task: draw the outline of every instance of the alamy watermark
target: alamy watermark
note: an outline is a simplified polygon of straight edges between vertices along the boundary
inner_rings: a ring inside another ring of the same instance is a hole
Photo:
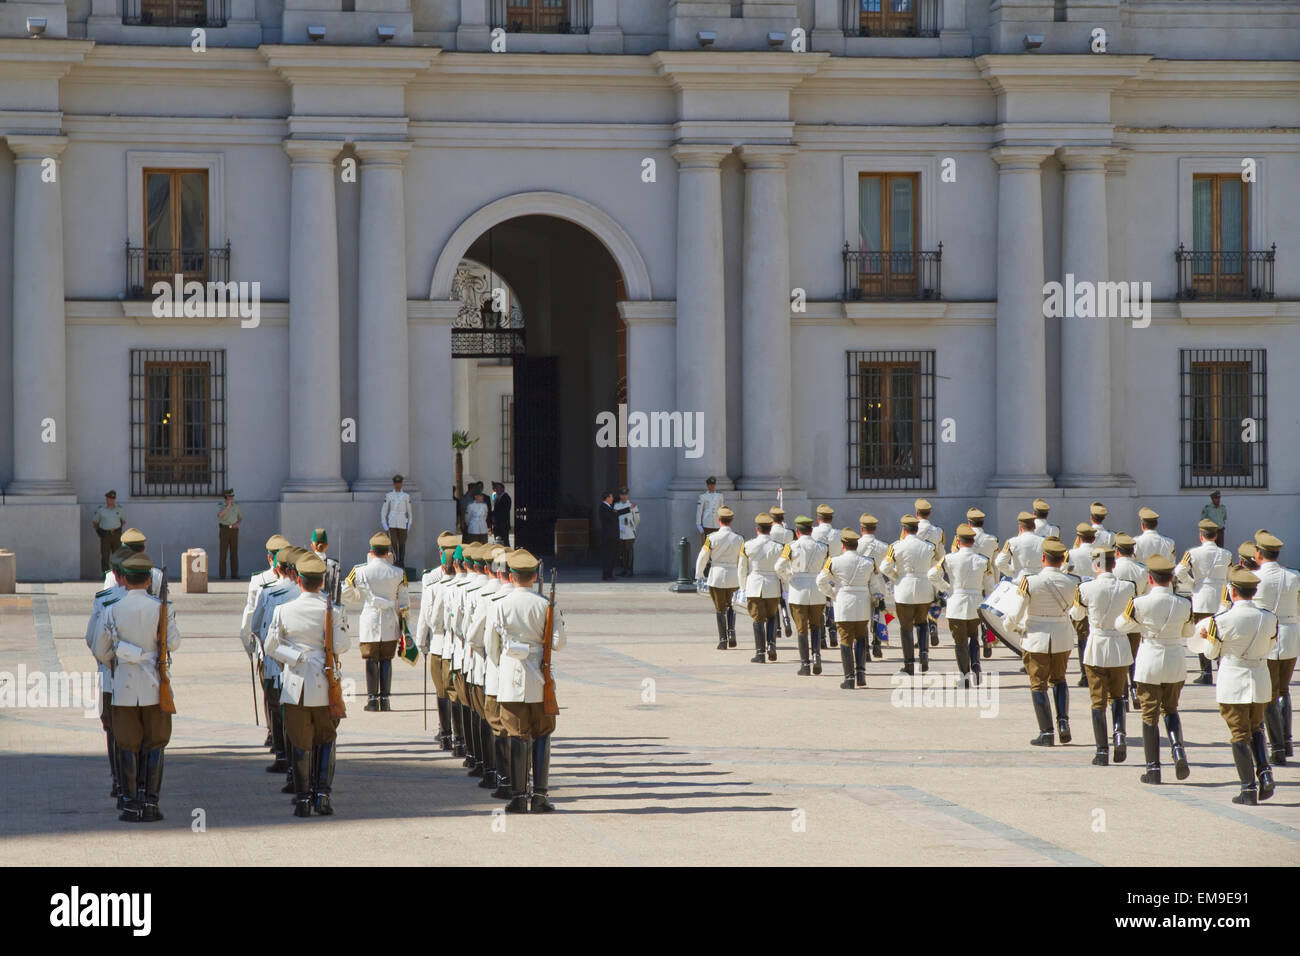
[[[153,295],[152,314],[158,318],[216,318],[239,317],[241,328],[256,328],[260,323],[260,281],[231,282],[186,280],[182,274],[176,274],[171,283],[163,281],[155,282],[150,289]]]
[[[704,412],[656,411],[650,412],[634,411],[629,413],[627,404],[620,404],[616,411],[601,411],[595,416],[596,434],[596,445],[601,448],[623,447],[628,448],[683,448],[685,458],[698,458],[703,455]]]
[[[62,708],[81,709],[85,718],[96,718],[100,716],[102,684],[99,672],[27,671],[25,664],[20,664],[16,673],[0,670],[0,708]]]
[[[999,713],[1000,684],[999,675],[995,672],[983,674],[980,684],[967,683],[960,674],[912,675],[897,673],[891,676],[892,691],[890,697],[891,706],[898,708],[978,708],[980,718],[995,718]]]
[[[1043,311],[1044,318],[1115,318],[1130,319],[1134,328],[1146,328],[1151,322],[1152,282],[1093,282],[1088,280],[1076,281],[1074,273],[1067,273],[1065,285],[1054,280],[1043,285],[1044,302]]]

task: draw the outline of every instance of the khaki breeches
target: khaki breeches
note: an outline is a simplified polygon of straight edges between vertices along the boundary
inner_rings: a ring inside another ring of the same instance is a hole
[[[1102,710],[1108,700],[1124,700],[1128,673],[1128,665],[1111,667],[1099,667],[1091,665],[1085,665],[1092,710]]]
[[[709,594],[713,604],[715,612],[720,613],[726,612],[731,605],[732,597],[737,589],[735,588],[718,588],[709,586]]]
[[[1297,658],[1289,658],[1280,660],[1268,659],[1268,665],[1271,681],[1271,693],[1273,701],[1283,696],[1289,696],[1289,685]]]
[[[812,630],[823,628],[825,624],[825,603],[815,604],[816,605],[793,604],[789,606],[795,629],[799,633],[807,633]]]
[[[427,655],[429,663],[430,676],[434,686],[436,696],[446,698],[446,671],[443,660],[439,655],[431,653]]]
[[[395,657],[398,641],[366,642],[360,644],[361,657],[365,660],[391,660]]]
[[[545,714],[543,703],[499,702],[499,711],[500,721],[505,733],[515,739],[526,739],[550,735],[555,731],[556,717]]]
[[[1233,704],[1219,703],[1219,710],[1229,729],[1233,743],[1248,742],[1253,732],[1262,726],[1266,703]]]
[[[1162,714],[1166,716],[1177,713],[1181,691],[1184,685],[1183,680],[1175,683],[1151,684],[1138,682],[1137,689],[1143,723],[1154,726]]]
[[[334,741],[337,736],[337,724],[331,715],[328,706],[305,706],[293,704],[283,704],[285,730],[292,746],[298,749],[304,749]]]
[[[1065,683],[1067,666],[1070,656],[1069,650],[1057,653],[1043,653],[1025,652],[1023,656],[1027,673],[1029,677],[1031,690],[1047,692],[1049,684]]]
[[[112,706],[112,724],[115,741],[118,747],[128,751],[144,751],[158,749],[166,746],[170,740],[172,725],[171,715],[163,713],[159,705],[143,706]]]
[[[484,694],[484,718],[488,723],[495,735],[507,733],[505,727],[501,720],[500,711],[500,706],[495,695]]]
[[[780,601],[779,597],[764,598],[760,597],[746,597],[746,604],[748,612],[755,623],[763,623],[779,614],[779,607]]]
[[[859,641],[865,640],[869,635],[870,621],[844,621],[836,620],[836,628],[840,643],[847,645],[851,645]]]

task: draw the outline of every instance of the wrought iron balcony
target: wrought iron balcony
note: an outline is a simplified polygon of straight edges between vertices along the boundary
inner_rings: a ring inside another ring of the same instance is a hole
[[[123,10],[122,21],[123,25],[205,27],[223,27],[227,25],[229,0],[123,0]]]
[[[1274,298],[1274,269],[1276,245],[1265,251],[1212,252],[1187,250],[1181,243],[1175,253],[1178,274],[1176,298],[1180,300],[1270,300]]]
[[[228,240],[224,247],[212,249],[162,249],[134,247],[126,243],[126,298],[131,299],[153,298],[152,288],[156,282],[173,283],[179,273],[184,281],[215,282],[229,282],[231,245]]]
[[[842,0],[842,26],[845,37],[937,37],[939,33],[940,7],[939,0]]]
[[[843,250],[845,300],[933,300],[941,298],[941,267],[942,242],[935,251],[880,252],[854,251],[845,243]]]
[[[590,30],[592,20],[591,0],[492,0],[491,11],[491,28],[500,28],[515,33],[587,34]]]

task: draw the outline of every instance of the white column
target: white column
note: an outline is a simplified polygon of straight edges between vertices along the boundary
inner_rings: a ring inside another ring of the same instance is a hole
[[[792,457],[789,244],[786,168],[787,158],[797,151],[793,146],[745,146],[740,149],[745,169],[742,306],[742,446],[743,476],[739,487],[750,489],[768,489],[791,483]]]
[[[1110,336],[1113,319],[1066,317],[1061,320],[1061,363],[1062,473],[1057,479],[1057,485],[1076,487],[1113,483],[1111,456],[1110,399]],[[1065,173],[1062,257],[1064,275],[1073,273],[1076,281],[1099,283],[1108,280],[1106,189],[1106,163],[1113,149],[1092,147],[1067,147],[1058,151]]]
[[[719,491],[733,487],[726,473],[725,352],[724,271],[720,162],[732,151],[728,145],[677,145],[671,151],[679,166],[676,275],[677,297],[676,349],[677,407],[683,414],[704,413],[702,455],[696,459],[679,458],[675,488],[702,490],[705,476],[717,476]]]
[[[361,161],[358,347],[359,389],[358,439],[359,475],[352,491],[389,491],[393,475],[409,471],[409,367],[406,301],[406,243],[404,217],[404,161],[412,146],[407,142],[357,142],[355,148]]]
[[[1041,184],[1041,163],[1051,149],[1035,146],[995,147],[991,156],[1000,168],[998,181],[996,361],[996,472],[989,487],[1044,487],[1053,484],[1046,472],[1045,348],[1046,344],[1043,298],[1044,265]]]
[[[11,135],[6,139],[15,156],[15,172],[12,312],[13,330],[13,415],[14,477],[7,490],[8,495],[67,495],[73,491],[68,479],[69,424],[67,420],[65,308],[61,189],[62,170],[59,158],[68,143],[66,137],[42,135]]]
[[[339,492],[348,490],[341,476],[341,402],[336,384],[340,373],[338,258],[335,158],[342,149],[342,142],[288,139],[283,145],[291,159],[290,295],[289,367],[289,479],[282,491],[289,493]]]
[[[592,18],[588,34],[591,53],[623,53],[623,35],[619,22],[619,0],[592,0],[591,10]]]

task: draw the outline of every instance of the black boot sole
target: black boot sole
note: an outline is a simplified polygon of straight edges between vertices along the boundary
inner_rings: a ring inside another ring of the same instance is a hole
[[[1161,775],[1159,770],[1145,772],[1140,778],[1140,783],[1157,785],[1161,784]]]
[[[822,666],[820,661],[815,661],[812,666],[812,673],[815,675],[820,675],[822,672]]]
[[[1183,759],[1176,762],[1175,767],[1176,779],[1181,780],[1187,779],[1190,775],[1190,768],[1187,760]]]

